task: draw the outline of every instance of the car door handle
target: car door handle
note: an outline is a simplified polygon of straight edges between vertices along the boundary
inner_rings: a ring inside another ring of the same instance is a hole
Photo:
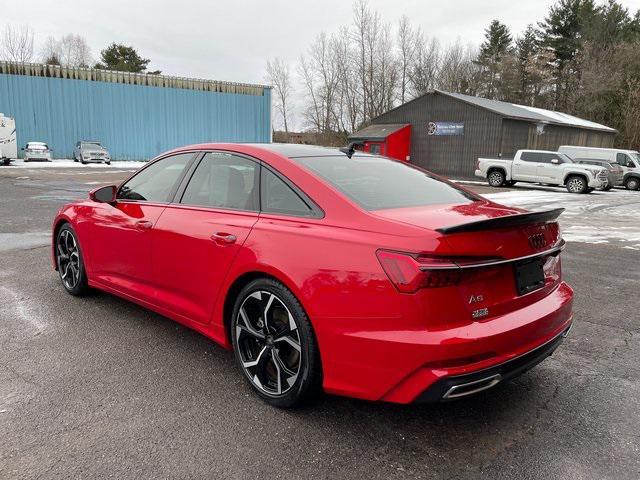
[[[140,220],[136,222],[136,229],[143,231],[144,231],[148,230],[152,228],[153,224],[151,221],[145,220]]]
[[[235,235],[223,232],[217,232],[210,237],[214,242],[220,245],[230,245],[236,242],[237,238]]]

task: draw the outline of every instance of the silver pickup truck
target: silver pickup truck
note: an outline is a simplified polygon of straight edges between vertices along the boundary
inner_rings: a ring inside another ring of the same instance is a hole
[[[570,193],[588,193],[596,189],[604,189],[608,184],[608,173],[606,169],[601,167],[574,163],[568,156],[557,152],[534,150],[519,150],[513,159],[485,158],[478,158],[474,175],[487,179],[489,185],[496,187],[513,185],[517,182],[539,183],[552,185],[565,186]]]

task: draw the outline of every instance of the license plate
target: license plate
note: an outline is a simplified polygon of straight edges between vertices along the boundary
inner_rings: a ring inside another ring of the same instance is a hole
[[[514,267],[516,284],[518,295],[524,295],[540,288],[544,286],[544,275],[542,259],[538,258],[528,260],[516,263]]]

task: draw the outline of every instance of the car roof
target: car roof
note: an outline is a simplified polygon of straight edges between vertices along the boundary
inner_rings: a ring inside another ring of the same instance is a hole
[[[225,150],[235,148],[241,153],[248,147],[251,149],[257,149],[276,154],[286,158],[291,159],[310,157],[325,157],[346,156],[338,147],[327,147],[315,145],[301,144],[269,143],[205,143],[201,144],[188,145],[174,149],[163,154],[199,150],[212,150],[221,149]],[[375,157],[377,156],[355,150],[353,157]]]
[[[284,156],[290,158],[308,157],[345,155],[336,147],[327,147],[315,145],[301,144],[268,143],[249,144],[248,145],[270,151]]]

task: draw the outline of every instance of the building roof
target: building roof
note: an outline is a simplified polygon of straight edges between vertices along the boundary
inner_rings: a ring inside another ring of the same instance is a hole
[[[349,135],[349,139],[354,140],[375,140],[381,141],[386,139],[390,135],[409,125],[410,124],[373,124]]]
[[[0,74],[57,78],[129,84],[146,86],[215,92],[262,96],[271,87],[264,85],[221,81],[142,73],[127,72],[78,67],[70,67],[33,63],[21,63],[0,61]]]
[[[538,123],[545,123],[600,131],[612,133],[616,133],[618,131],[610,127],[567,114],[560,112],[516,104],[456,93],[447,92],[439,90],[435,90],[435,92],[448,96],[493,112],[508,118],[530,121]]]

